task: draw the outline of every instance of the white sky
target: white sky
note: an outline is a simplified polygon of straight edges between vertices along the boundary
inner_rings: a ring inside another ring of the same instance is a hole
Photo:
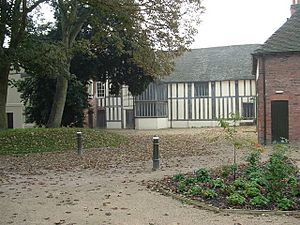
[[[202,22],[199,27],[199,32],[195,39],[195,43],[193,43],[192,48],[197,48],[245,44],[263,44],[290,16],[290,5],[292,4],[292,0],[203,0],[203,4],[206,8],[205,12],[202,16]]]

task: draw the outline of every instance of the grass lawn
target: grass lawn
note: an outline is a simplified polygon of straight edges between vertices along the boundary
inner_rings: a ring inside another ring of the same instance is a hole
[[[79,128],[58,128],[54,129],[38,128],[31,128],[29,129],[12,129],[4,130],[0,131],[0,155],[9,155],[20,154],[37,153],[46,152],[61,151],[72,150],[76,149],[76,131],[82,131],[84,149],[107,147],[116,147],[126,140],[124,136],[108,132],[104,130],[87,129]]]

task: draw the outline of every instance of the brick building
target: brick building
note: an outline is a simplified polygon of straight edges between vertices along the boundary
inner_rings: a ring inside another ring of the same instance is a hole
[[[253,70],[257,80],[257,119],[258,141],[263,144],[267,144],[277,142],[282,142],[286,139],[292,142],[300,140],[300,0],[293,0],[293,4],[291,7],[291,17],[253,54]]]

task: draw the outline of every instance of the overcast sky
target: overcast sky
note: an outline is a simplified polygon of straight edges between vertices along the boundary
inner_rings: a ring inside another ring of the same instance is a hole
[[[203,0],[203,4],[206,8],[206,12],[202,16],[202,22],[199,27],[199,32],[195,39],[195,43],[191,46],[194,48],[210,47],[231,45],[244,44],[263,44],[290,16],[290,5],[292,4],[292,0]]]

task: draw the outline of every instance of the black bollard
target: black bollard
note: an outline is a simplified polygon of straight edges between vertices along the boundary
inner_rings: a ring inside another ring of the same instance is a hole
[[[153,169],[154,171],[158,169],[159,169],[160,164],[159,155],[159,138],[158,136],[154,136],[153,139]]]
[[[79,156],[82,156],[83,152],[82,141],[82,132],[77,132],[77,152]]]

